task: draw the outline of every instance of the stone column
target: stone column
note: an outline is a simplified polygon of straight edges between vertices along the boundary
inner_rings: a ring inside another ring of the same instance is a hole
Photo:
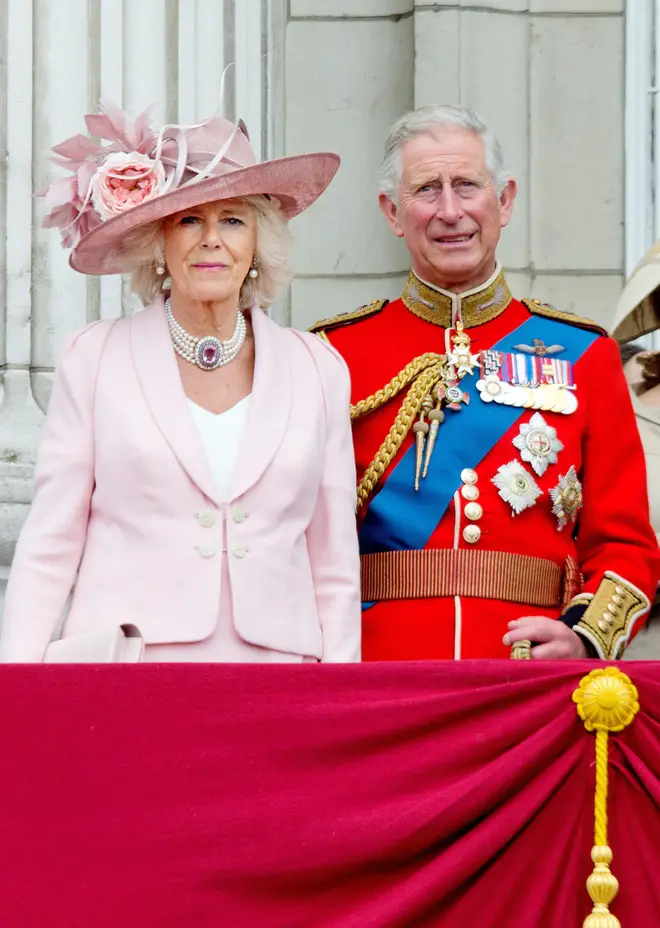
[[[387,229],[378,209],[376,178],[387,128],[413,104],[413,0],[291,0],[286,49],[286,151],[323,150],[337,151],[343,160],[340,171],[327,193],[310,210],[294,222],[296,278],[292,288],[292,324],[304,328],[320,318],[347,311],[376,298],[397,296],[408,271],[408,253]]]

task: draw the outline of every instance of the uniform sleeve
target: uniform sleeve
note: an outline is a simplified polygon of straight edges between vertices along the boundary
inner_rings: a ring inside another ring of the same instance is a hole
[[[315,510],[307,532],[308,549],[323,640],[323,662],[358,662],[361,656],[360,566],[355,514],[356,498],[356,476],[350,420],[350,379],[347,367],[336,351],[319,341],[314,349],[324,389],[327,427],[323,471]]]
[[[94,477],[93,427],[92,420],[93,378],[90,374],[90,351],[97,340],[88,329],[71,343],[62,355],[54,381],[35,473],[35,490],[32,505],[18,541],[7,588],[0,646],[0,659],[4,662],[40,662],[55,630],[75,580],[85,542]]]
[[[616,343],[611,338],[599,338],[589,350],[581,376],[583,382],[587,380],[587,426],[584,438],[582,479],[584,499],[577,540],[579,562],[584,579],[584,589],[567,607],[564,620],[589,642],[599,657],[611,659],[621,656],[626,645],[646,619],[660,574],[660,558],[656,536],[650,524],[645,459],[629,392]]]

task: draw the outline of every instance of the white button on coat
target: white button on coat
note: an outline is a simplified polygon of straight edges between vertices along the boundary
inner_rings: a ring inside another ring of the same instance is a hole
[[[466,542],[470,544],[476,544],[480,539],[482,533],[480,527],[473,523],[466,526],[463,531],[463,537]]]
[[[242,541],[236,541],[232,543],[231,549],[234,556],[238,558],[244,558],[247,552],[247,547]]]
[[[214,545],[207,543],[203,543],[197,546],[197,550],[201,557],[206,558],[210,558],[216,555],[216,549]]]
[[[214,513],[210,510],[201,510],[197,515],[197,520],[200,527],[205,528],[209,528],[215,525],[215,517]]]
[[[241,505],[235,505],[231,511],[231,516],[233,521],[239,524],[244,522],[247,517],[247,514]]]
[[[466,468],[461,471],[460,477],[462,482],[467,485],[475,485],[478,481],[478,476],[475,470],[470,468]]]

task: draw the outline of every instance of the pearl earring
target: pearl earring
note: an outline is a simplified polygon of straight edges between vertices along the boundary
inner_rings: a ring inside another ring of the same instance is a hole
[[[156,270],[156,274],[160,276],[164,276],[166,272],[164,265],[160,264],[158,264],[155,269]]]
[[[258,272],[257,268],[253,266],[249,269],[248,276],[252,279],[256,279],[258,276]]]

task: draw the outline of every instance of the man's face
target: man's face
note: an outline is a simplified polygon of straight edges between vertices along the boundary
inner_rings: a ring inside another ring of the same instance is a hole
[[[379,198],[380,207],[395,234],[404,238],[412,257],[412,269],[424,280],[439,287],[457,292],[474,288],[489,278],[495,269],[495,254],[501,231],[509,222],[516,193],[516,183],[510,179],[499,198],[485,161],[483,143],[476,133],[458,128],[440,128],[437,132],[420,135],[405,144],[401,152],[402,172],[398,206],[383,193]]]

